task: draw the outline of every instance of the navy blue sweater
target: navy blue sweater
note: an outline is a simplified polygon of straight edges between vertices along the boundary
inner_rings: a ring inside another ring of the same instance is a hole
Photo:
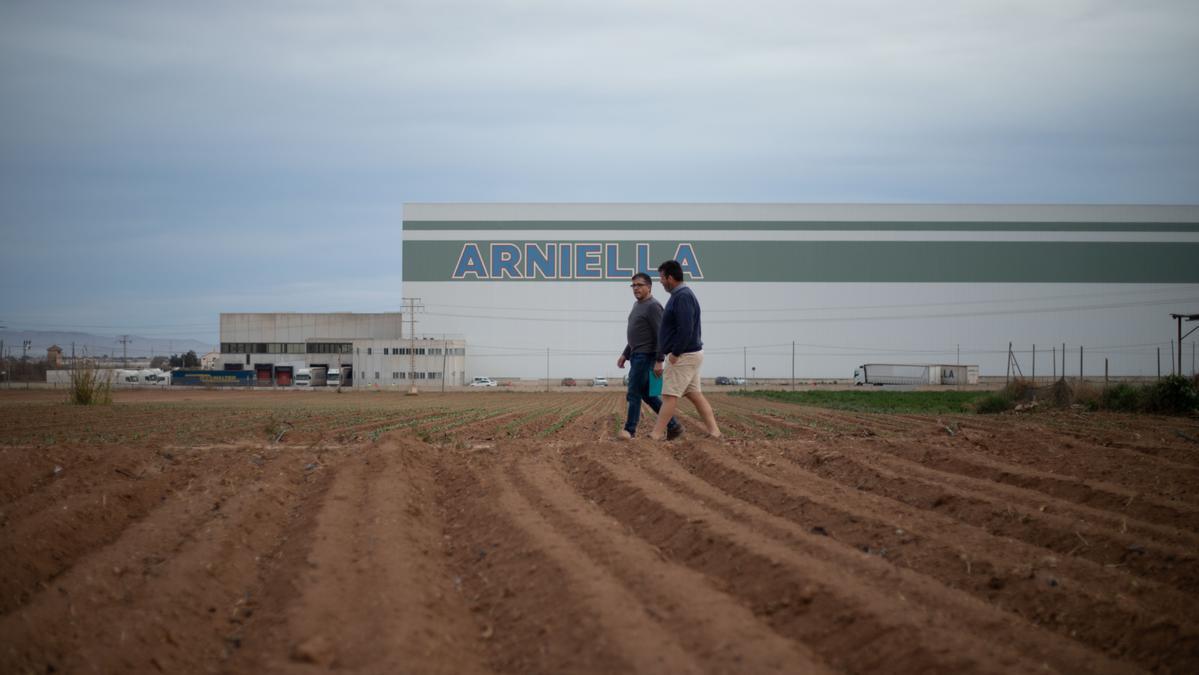
[[[682,285],[674,289],[666,305],[662,316],[658,344],[661,355],[672,354],[677,355],[702,350],[700,311],[698,300],[688,286]]]

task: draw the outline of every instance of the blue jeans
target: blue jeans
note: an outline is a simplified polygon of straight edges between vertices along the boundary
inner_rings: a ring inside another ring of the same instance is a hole
[[[659,412],[662,404],[662,400],[658,396],[649,397],[649,380],[655,361],[654,355],[650,353],[633,353],[628,361],[630,368],[627,393],[628,409],[626,424],[624,428],[629,434],[634,435],[640,419],[642,401],[648,404],[655,413]],[[678,425],[677,420],[672,417],[668,424],[668,429],[675,429]]]

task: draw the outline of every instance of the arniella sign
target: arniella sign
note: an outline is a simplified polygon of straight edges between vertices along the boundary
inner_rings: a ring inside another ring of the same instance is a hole
[[[663,260],[678,259],[687,278],[708,282],[1021,283],[1199,283],[1199,206],[1006,205],[566,204],[406,204],[402,267],[404,282],[491,283],[613,282],[627,280],[634,272],[654,273]]]
[[[651,257],[651,245],[647,242],[637,242],[630,245],[617,242],[471,242],[463,242],[450,278],[454,280],[627,280],[636,272],[653,273],[662,261]],[[677,243],[670,258],[678,261],[689,279],[704,279],[702,267],[692,243]]]

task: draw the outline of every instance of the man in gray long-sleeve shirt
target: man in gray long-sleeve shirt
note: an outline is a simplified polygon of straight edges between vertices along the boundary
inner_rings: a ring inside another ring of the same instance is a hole
[[[649,379],[655,363],[661,361],[665,355],[659,352],[658,340],[663,308],[652,295],[652,281],[646,273],[638,273],[633,276],[631,285],[636,301],[628,317],[627,343],[617,362],[618,367],[623,369],[626,363],[630,364],[627,393],[628,411],[625,427],[619,434],[622,439],[631,439],[635,434],[640,417],[642,400],[657,413],[663,404],[659,397],[649,395]],[[672,417],[666,430],[668,437],[674,438],[682,433],[682,426]]]

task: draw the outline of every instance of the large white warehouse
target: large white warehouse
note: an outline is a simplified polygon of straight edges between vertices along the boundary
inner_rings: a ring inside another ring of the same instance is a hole
[[[1032,368],[1031,349],[1036,345],[1038,376],[1062,368],[1061,346],[1066,343],[1068,373],[1077,375],[1081,345],[1086,373],[1102,375],[1106,358],[1112,374],[1154,374],[1159,360],[1168,373],[1174,328],[1169,312],[1199,312],[1199,206],[663,204],[407,204],[404,211],[403,294],[422,301],[421,331],[462,334],[470,346],[466,374],[536,378],[615,376],[632,296],[627,282],[634,271],[652,271],[656,298],[667,299],[653,272],[663,259],[679,259],[702,305],[707,376],[790,377],[849,377],[856,365],[869,362],[979,363],[984,375],[1005,373],[1009,341],[1026,375]],[[1182,345],[1187,371],[1193,343]]]

